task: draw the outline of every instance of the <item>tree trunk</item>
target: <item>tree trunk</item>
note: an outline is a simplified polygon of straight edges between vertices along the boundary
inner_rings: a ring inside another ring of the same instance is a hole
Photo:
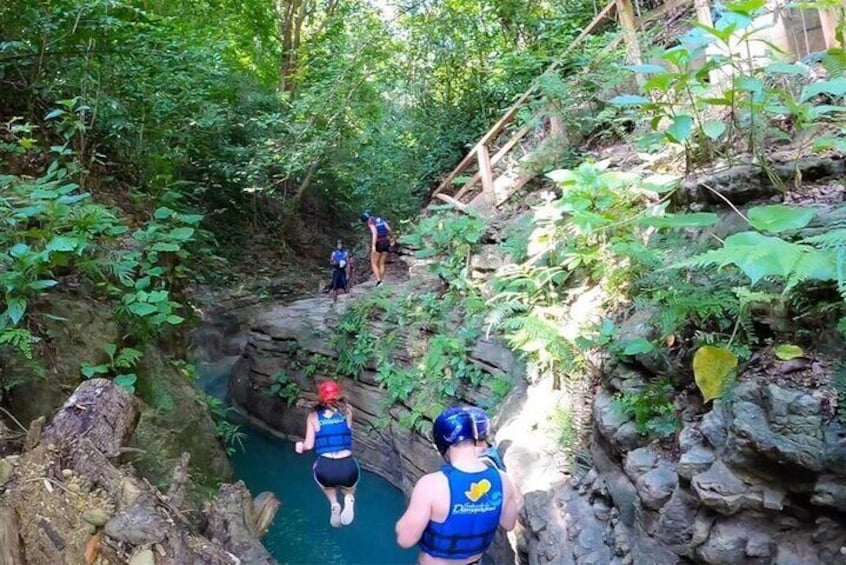
[[[82,383],[67,400],[43,433],[41,442],[61,444],[63,441],[89,439],[93,447],[109,458],[116,458],[120,453],[120,448],[127,444],[134,431],[140,416],[139,408],[133,396],[107,379],[92,379]]]
[[[209,540],[196,532],[181,509],[188,472],[188,456],[182,457],[174,472],[174,484],[166,497],[147,482],[128,474],[132,470],[116,467],[117,459],[138,422],[139,410],[134,398],[109,380],[92,378],[79,386],[45,429],[41,441],[21,457],[0,499],[0,565],[22,564],[21,552],[31,564],[76,562],[85,552],[101,554],[112,562],[126,562],[139,550],[157,544],[160,549],[157,565],[181,565],[185,563],[202,563],[208,565],[233,565],[236,556],[243,563],[271,564],[275,563],[259,541],[259,521],[264,529],[274,517],[278,505],[270,492],[259,496],[264,504],[258,513],[243,483],[224,485],[218,498],[210,504],[216,513],[211,520],[220,526]],[[90,525],[103,529],[92,536]]]
[[[21,565],[23,561],[18,530],[16,512],[11,508],[0,505],[0,565]]]
[[[204,511],[208,520],[206,531],[209,538],[216,539],[246,563],[261,565],[274,563],[273,559],[258,540],[259,528],[266,527],[264,523],[259,524],[261,516],[266,521],[268,510],[272,509],[271,514],[275,514],[278,503],[273,495],[264,493],[260,496],[264,504],[258,510],[242,481],[232,484],[223,484],[217,497]]]

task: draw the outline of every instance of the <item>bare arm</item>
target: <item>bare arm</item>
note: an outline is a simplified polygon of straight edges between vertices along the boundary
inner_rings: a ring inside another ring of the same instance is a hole
[[[507,531],[511,531],[515,527],[519,513],[522,509],[523,503],[523,497],[521,492],[504,472],[500,471],[504,492],[504,504],[500,519],[500,527]]]
[[[371,232],[371,249],[375,251],[376,244],[377,238],[377,231],[375,225],[371,224],[367,224]]]
[[[317,424],[316,414],[312,411],[307,418],[306,425],[306,432],[304,441],[297,442],[294,449],[299,453],[313,449],[315,440],[315,431]]]
[[[433,475],[426,475],[420,479],[414,487],[408,507],[395,526],[398,545],[403,548],[409,548],[415,545],[420,539],[430,520],[432,511],[431,496],[433,484]]]

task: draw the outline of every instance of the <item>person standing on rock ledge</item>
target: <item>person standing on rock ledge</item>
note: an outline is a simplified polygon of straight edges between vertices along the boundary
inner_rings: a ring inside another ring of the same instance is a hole
[[[500,466],[499,458],[490,456],[486,442],[490,427],[488,418],[483,410],[473,407],[449,408],[439,415],[433,426],[434,443],[446,462],[439,471],[423,476],[414,487],[407,510],[396,524],[397,543],[405,549],[417,544],[420,549],[417,565],[472,565],[482,563],[483,555],[492,543],[499,526],[509,532],[515,527],[523,497]]]
[[[374,216],[368,212],[364,212],[360,217],[361,222],[368,226],[371,233],[371,266],[372,272],[376,280],[376,286],[379,286],[383,283],[386,269],[386,263],[391,244],[391,235],[392,231],[388,223],[380,217]]]
[[[320,402],[307,417],[305,440],[295,443],[295,451],[300,454],[314,448],[318,456],[313,466],[313,478],[330,502],[330,526],[335,527],[350,525],[354,519],[355,490],[360,474],[359,464],[352,454],[352,410],[343,398],[340,387],[335,381],[325,381],[317,388]],[[344,495],[344,503],[343,510],[338,501],[338,488]]]

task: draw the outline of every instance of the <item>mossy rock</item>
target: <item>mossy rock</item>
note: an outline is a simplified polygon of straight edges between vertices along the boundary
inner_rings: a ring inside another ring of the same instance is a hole
[[[105,360],[104,345],[117,342],[119,338],[119,329],[112,317],[112,306],[108,303],[74,295],[57,293],[47,306],[39,308],[39,313],[50,316],[37,315],[42,333],[48,336],[33,349],[33,361],[11,364],[3,369],[2,380],[7,383],[14,383],[7,394],[6,399],[13,413],[25,425],[42,416],[49,417],[63,404],[67,397],[83,379],[79,367],[84,363],[98,363]]]
[[[190,493],[196,502],[206,496],[222,481],[229,479],[233,472],[227,456],[216,436],[216,428],[204,395],[197,387],[192,374],[186,374],[167,360],[161,351],[150,346],[147,351],[139,371],[137,394],[145,405],[133,441],[133,445],[144,451],[134,462],[138,472],[154,484],[165,486],[170,481],[172,472],[182,453],[186,451],[191,454],[190,470],[195,489]]]

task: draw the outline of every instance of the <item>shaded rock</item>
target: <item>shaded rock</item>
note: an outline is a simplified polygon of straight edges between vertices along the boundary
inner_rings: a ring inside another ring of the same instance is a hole
[[[653,469],[656,465],[658,461],[658,455],[654,448],[650,447],[642,447],[629,452],[625,456],[624,470],[626,474],[632,481],[636,481],[642,475]]]
[[[627,526],[632,526],[635,521],[635,511],[638,498],[638,493],[636,488],[632,482],[621,472],[615,472],[605,475],[603,478],[607,491],[619,513],[621,522]]]
[[[751,466],[763,458],[779,465],[791,463],[813,471],[821,471],[823,467],[823,440],[821,399],[804,392],[770,383],[756,390],[744,387],[745,397],[755,399],[734,402],[731,407],[732,417],[726,447],[726,457],[728,461],[743,466]]]
[[[678,477],[672,465],[667,463],[663,463],[638,478],[636,485],[639,497],[645,506],[654,510],[660,509],[669,499],[678,484]]]
[[[163,541],[167,526],[164,519],[145,506],[136,504],[113,518],[106,523],[104,529],[105,534],[113,539],[135,545],[151,544]]]
[[[707,540],[697,551],[698,557],[706,563],[716,565],[727,565],[741,563],[750,563],[746,554],[746,548],[749,534],[747,526],[739,521],[730,520],[726,521],[718,521],[713,527]]]
[[[11,462],[6,459],[0,459],[0,486],[3,486],[10,478],[14,470]]]
[[[711,446],[719,449],[723,447],[726,441],[728,432],[721,401],[716,399],[713,404],[713,409],[704,415],[699,426],[700,433],[707,439]]]
[[[702,446],[696,446],[691,449],[681,454],[677,467],[678,475],[686,479],[690,479],[697,474],[706,471],[713,464],[715,457],[713,451]]]
[[[129,561],[129,565],[155,565],[155,555],[153,551],[149,549],[145,549],[135,553]]]
[[[736,476],[723,462],[718,460],[708,470],[693,477],[691,485],[704,505],[726,515],[734,514],[743,509],[759,509],[766,508],[779,510],[783,507],[784,493],[764,486],[753,487]]]
[[[820,506],[825,506],[834,508],[842,512],[846,512],[846,479],[829,475],[825,475],[820,477],[814,487],[814,491],[811,500],[812,503]]]
[[[104,526],[109,521],[110,517],[109,513],[101,508],[93,508],[83,512],[82,519],[93,526],[100,527]]]
[[[669,500],[661,509],[657,529],[655,533],[656,538],[668,546],[677,554],[683,555],[688,553],[690,543],[693,537],[693,530],[698,508],[698,500],[685,488],[677,486]]]

